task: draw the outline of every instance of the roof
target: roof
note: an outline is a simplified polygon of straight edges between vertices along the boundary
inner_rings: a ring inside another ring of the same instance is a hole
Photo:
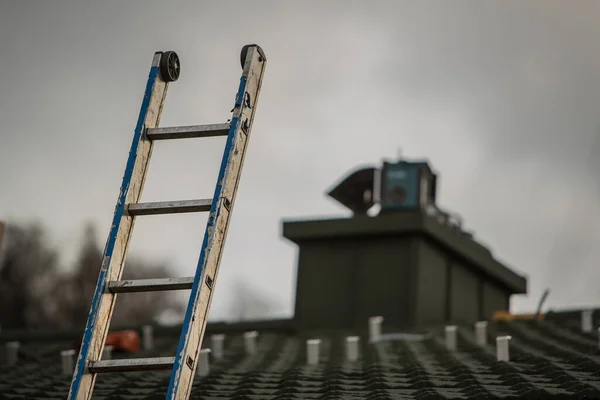
[[[429,328],[430,337],[421,341],[385,341],[370,345],[364,339],[367,332],[331,331],[296,332],[290,321],[237,324],[209,324],[206,334],[226,332],[224,358],[220,361],[211,360],[209,376],[195,378],[191,399],[344,399],[525,398],[600,398],[600,357],[597,334],[580,332],[579,313],[548,313],[544,321],[519,321],[490,323],[488,327],[488,346],[480,347],[476,344],[472,326],[459,326],[457,351],[445,350],[443,326]],[[72,376],[61,374],[60,351],[70,348],[74,337],[64,333],[33,334],[1,332],[0,341],[13,340],[20,336],[22,343],[19,361],[15,367],[0,366],[0,399],[65,399]],[[97,380],[93,398],[115,400],[162,399],[167,388],[169,371],[101,374]],[[155,350],[114,357],[128,357],[173,356],[177,344],[179,328],[155,328]],[[344,338],[348,335],[361,335],[361,355],[358,362],[344,361]],[[306,341],[309,337],[322,339],[320,362],[316,367],[306,365]],[[511,335],[509,362],[496,361],[494,337],[506,334]],[[258,351],[253,355],[245,356],[242,332],[251,329],[259,330]],[[395,332],[384,324],[383,332]]]
[[[287,220],[283,221],[283,237],[299,244],[303,241],[366,236],[415,233],[424,234],[440,245],[451,250],[458,256],[468,261],[470,265],[477,266],[481,271],[510,289],[512,293],[521,294],[526,293],[527,285],[526,278],[518,274],[495,259],[489,249],[476,242],[470,237],[455,231],[449,227],[441,224],[433,217],[421,211],[408,211],[373,217],[369,216],[355,216],[351,218],[319,219],[297,221]]]

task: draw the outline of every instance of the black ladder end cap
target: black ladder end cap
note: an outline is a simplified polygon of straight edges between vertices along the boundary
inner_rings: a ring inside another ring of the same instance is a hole
[[[259,45],[255,44],[247,44],[242,48],[240,57],[241,67],[244,68],[245,61],[246,59],[247,53],[250,47],[256,47],[259,54],[262,58],[261,62],[262,61],[266,61],[267,59],[265,54],[263,50]]]

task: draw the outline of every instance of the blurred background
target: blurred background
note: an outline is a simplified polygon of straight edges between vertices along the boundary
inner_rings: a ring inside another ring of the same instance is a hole
[[[427,158],[440,176],[438,204],[461,215],[476,239],[491,248],[495,257],[529,279],[529,295],[512,297],[511,306],[514,311],[534,310],[545,287],[552,289],[547,306],[572,309],[600,302],[600,177],[600,23],[600,1],[518,1],[307,1],[297,2],[174,1],[24,2],[0,1],[0,220],[6,223],[0,259],[0,324],[4,327],[54,326],[84,328],[153,53],[160,50],[176,50],[182,61],[181,78],[170,86],[160,126],[188,125],[224,122],[229,118],[240,76],[239,53],[243,45],[257,42],[267,53],[267,68],[209,319],[234,320],[292,316],[295,287],[296,245],[281,238],[281,219],[349,214],[324,194],[337,179],[358,165],[379,164],[381,157]],[[137,218],[124,277],[191,276],[195,272],[207,215],[185,214]],[[142,201],[175,200],[211,197],[223,151],[224,138],[156,143]],[[179,321],[188,293],[135,294],[118,300],[114,323],[159,320],[169,323]]]

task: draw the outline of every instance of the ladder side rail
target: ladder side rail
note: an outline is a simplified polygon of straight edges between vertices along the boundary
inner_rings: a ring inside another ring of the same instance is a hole
[[[158,52],[154,55],[137,123],[118,198],[110,231],[104,251],[103,259],[80,350],[76,363],[67,400],[89,400],[92,396],[96,374],[90,373],[87,367],[89,360],[99,360],[103,349],[116,299],[116,294],[107,290],[107,282],[121,279],[128,246],[134,223],[134,217],[126,213],[127,204],[138,202],[145,181],[148,163],[152,152],[152,142],[145,137],[145,129],[158,126],[167,90],[168,83],[162,80],[159,69],[162,52]]]
[[[166,399],[188,399],[194,379],[198,356],[205,330],[209,310],[215,285],[231,212],[237,191],[238,182],[250,133],[262,82],[266,61],[264,54],[258,46],[252,46],[248,50],[234,108],[229,132],[206,229],[188,305],[182,329],[167,393]],[[249,106],[246,100],[249,94]]]

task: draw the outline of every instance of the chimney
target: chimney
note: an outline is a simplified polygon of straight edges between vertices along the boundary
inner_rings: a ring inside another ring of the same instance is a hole
[[[219,360],[223,358],[224,348],[224,343],[225,335],[221,334],[213,334],[211,337],[211,348],[213,357],[217,360]]]
[[[75,350],[71,349],[67,350],[64,350],[60,352],[61,356],[61,360],[62,374],[66,375],[70,375],[73,374],[74,366],[74,364]]]
[[[210,370],[209,367],[209,354],[211,353],[211,349],[207,348],[205,348],[200,350],[200,351],[197,368],[197,375],[203,377],[209,375]]]
[[[319,356],[320,356],[319,352],[319,348],[321,341],[320,339],[308,339],[306,345],[307,343],[307,363],[310,365],[317,365],[319,362]]]
[[[369,342],[374,343],[380,340],[381,334],[381,325],[384,319],[384,318],[380,316],[377,316],[369,318]]]
[[[355,362],[358,360],[359,356],[359,344],[360,338],[357,336],[350,336],[346,338],[346,357],[347,361],[351,362]]]
[[[437,179],[427,162],[402,162],[387,163],[380,169],[373,167],[360,168],[349,174],[327,194],[355,213],[352,217],[283,222],[283,236],[299,246],[294,317],[298,329],[363,329],[364,321],[373,316],[383,317],[387,326],[396,329],[408,329],[445,324],[449,322],[473,325],[477,321],[491,319],[496,311],[509,310],[509,301],[512,294],[526,293],[527,280],[499,262],[486,247],[462,232],[462,223],[453,222],[452,213],[441,211],[435,203]],[[380,201],[381,213],[372,217],[367,213],[373,205],[373,199]],[[375,186],[379,187],[380,195],[364,196],[368,191],[375,191]],[[449,217],[440,220],[441,214]]]
[[[11,341],[6,343],[6,364],[9,366],[14,366],[17,364],[20,347],[20,342],[16,341]]]
[[[496,338],[497,352],[497,360],[499,361],[503,361],[508,362],[509,360],[509,342],[511,338],[511,336],[500,336]]]
[[[475,329],[476,343],[480,346],[486,346],[487,344],[487,321],[479,321],[475,323]]]
[[[451,325],[453,326],[446,326],[445,329],[445,341],[446,349],[450,351],[455,351],[457,348],[457,326]]]
[[[257,350],[257,348],[256,339],[258,335],[258,331],[249,331],[244,333],[244,341],[246,354],[251,355],[255,354]]]

